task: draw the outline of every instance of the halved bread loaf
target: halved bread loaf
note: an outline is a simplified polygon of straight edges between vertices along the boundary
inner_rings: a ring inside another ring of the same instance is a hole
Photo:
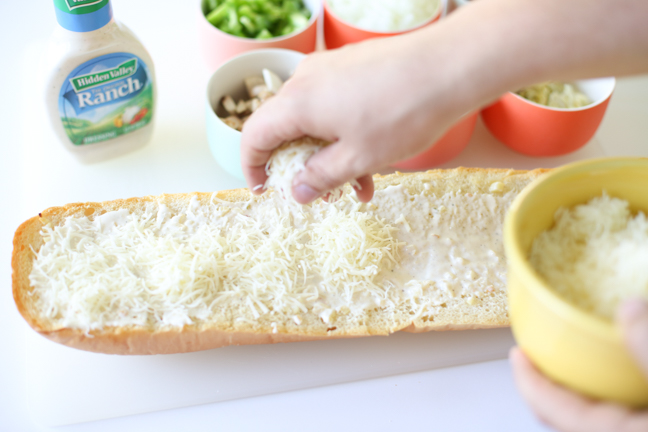
[[[458,169],[375,176],[376,195],[370,204],[358,203],[351,193],[336,203],[317,202],[303,207],[284,203],[271,191],[257,198],[245,190],[153,196],[98,203],[82,203],[50,208],[22,224],[15,233],[13,257],[13,293],[17,308],[32,328],[51,340],[80,349],[113,354],[158,354],[196,351],[231,345],[254,344],[390,334],[397,331],[451,330],[508,326],[502,229],[505,212],[515,196],[543,170]]]

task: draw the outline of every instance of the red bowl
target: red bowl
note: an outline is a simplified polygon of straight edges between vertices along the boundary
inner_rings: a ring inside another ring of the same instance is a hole
[[[324,37],[327,49],[336,49],[350,43],[360,42],[368,39],[398,35],[416,30],[420,28],[431,24],[440,19],[443,11],[443,0],[439,1],[439,6],[437,10],[430,19],[418,26],[401,31],[395,32],[381,32],[362,29],[338,17],[330,8],[326,0],[324,2]]]
[[[246,38],[231,35],[222,31],[211,24],[206,18],[203,12],[205,0],[200,0],[197,15],[197,21],[198,33],[205,62],[210,69],[214,71],[231,58],[248,51],[269,48],[280,48],[293,50],[307,54],[316,50],[317,22],[320,18],[321,7],[320,0],[304,0],[304,4],[311,12],[311,17],[306,27],[285,36],[262,40]]]
[[[468,144],[472,136],[478,116],[478,111],[465,116],[451,128],[433,145],[421,153],[409,159],[404,160],[391,165],[396,168],[410,170],[425,170],[445,163],[457,157],[465,148]]]
[[[576,85],[594,102],[584,107],[569,109],[555,108],[537,104],[510,91],[492,105],[484,109],[481,114],[486,126],[498,140],[515,151],[529,156],[544,157],[564,155],[577,150],[585,145],[595,134],[604,116],[615,85],[615,78],[601,78],[588,80],[577,81]]]

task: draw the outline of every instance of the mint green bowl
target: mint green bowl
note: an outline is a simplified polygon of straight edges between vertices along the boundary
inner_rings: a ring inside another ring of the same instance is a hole
[[[206,124],[208,143],[212,154],[220,166],[228,173],[238,179],[244,179],[241,167],[240,147],[241,139],[241,133],[225,124],[218,115],[226,116],[224,110],[219,106],[222,98],[227,95],[231,96],[237,101],[242,98],[247,98],[244,82],[245,77],[262,74],[262,69],[266,68],[278,74],[282,79],[287,80],[294,72],[297,66],[306,56],[300,52],[284,49],[262,49],[247,52],[231,59],[216,70],[209,81],[207,88],[206,111]]]

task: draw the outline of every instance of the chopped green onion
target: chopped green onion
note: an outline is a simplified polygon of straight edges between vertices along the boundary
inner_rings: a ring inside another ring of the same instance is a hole
[[[218,0],[207,0],[207,10],[210,11],[211,11],[217,8],[219,4],[218,5]]]
[[[240,22],[248,33],[252,34],[256,34],[257,32],[256,26],[254,24],[250,19],[249,17],[245,16],[241,16],[239,20]]]
[[[303,0],[203,0],[203,6],[206,19],[217,28],[230,34],[241,37],[264,39],[283,36],[305,28],[308,24],[312,13],[304,5]]]
[[[229,8],[226,4],[222,4],[215,9],[210,12],[206,17],[209,22],[214,25],[218,27],[221,21],[227,16]]]
[[[298,12],[294,12],[289,15],[290,22],[295,28],[299,28],[304,27],[306,26],[308,22],[308,18],[302,14]]]
[[[256,37],[256,39],[269,39],[273,37],[273,36],[267,29],[263,29]]]

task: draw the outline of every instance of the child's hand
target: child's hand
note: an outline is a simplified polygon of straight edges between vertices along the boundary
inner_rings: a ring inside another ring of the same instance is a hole
[[[549,79],[570,81],[579,78],[648,72],[648,28],[644,19],[648,14],[648,2],[639,0],[616,0],[613,8],[606,0],[488,0],[463,8],[437,23],[404,35],[367,41],[337,50],[315,53],[303,61],[279,93],[254,113],[244,126],[241,144],[242,169],[251,190],[266,181],[264,167],[272,151],[282,143],[307,135],[334,143],[308,159],[305,169],[294,178],[293,195],[303,205],[350,180],[357,179],[362,188],[357,194],[361,201],[369,201],[373,194],[372,174],[389,165],[420,153],[433,143],[462,116],[491,102],[504,92]]]
[[[471,91],[468,85],[459,86],[459,62],[443,45],[427,48],[428,56],[424,58],[420,55],[427,33],[371,41],[337,50],[313,54],[303,61],[278,94],[263,104],[245,124],[242,137],[242,166],[250,190],[266,181],[264,167],[272,151],[283,142],[307,135],[335,142],[307,160],[305,170],[297,175],[293,184],[293,195],[298,202],[307,203],[350,180],[357,179],[362,188],[357,193],[360,200],[369,201],[373,194],[372,174],[392,163],[423,151],[463,114],[466,97],[462,98],[462,93]]]
[[[542,422],[562,432],[631,432],[648,431],[648,411],[635,411],[616,404],[594,401],[564,388],[552,382],[540,373],[520,349],[516,347],[511,351],[510,356],[517,387],[536,415]],[[625,303],[619,310],[618,321],[623,330],[627,346],[634,355],[638,364],[648,377],[648,305],[643,301],[634,300]]]

